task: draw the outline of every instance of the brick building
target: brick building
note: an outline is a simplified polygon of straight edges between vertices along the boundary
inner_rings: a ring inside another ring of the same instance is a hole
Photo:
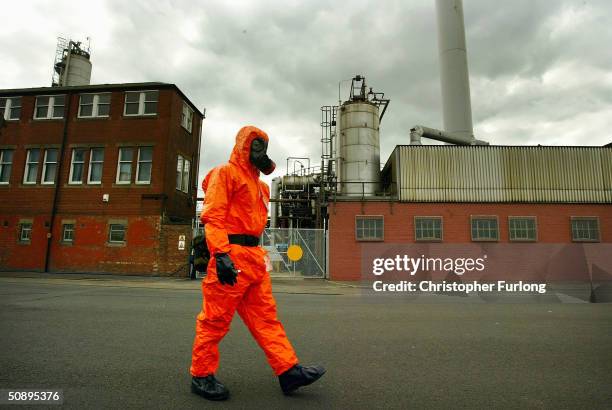
[[[0,90],[0,115],[3,119],[0,129],[0,270],[24,270],[62,272],[116,272],[132,274],[187,275],[188,253],[196,204],[198,163],[203,115],[174,84],[151,82]]]
[[[329,275],[332,280],[360,280],[362,245],[370,243],[407,244],[440,243],[444,244],[503,243],[518,247],[527,244],[612,244],[612,147],[476,146],[431,146],[397,146],[382,171],[382,189],[388,195],[339,196],[330,200],[328,211],[329,219]]]

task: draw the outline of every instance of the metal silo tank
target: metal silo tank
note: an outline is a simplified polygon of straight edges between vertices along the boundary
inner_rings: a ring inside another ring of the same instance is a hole
[[[338,143],[340,192],[344,195],[359,196],[363,195],[372,196],[379,190],[380,180],[380,152],[379,129],[379,109],[377,105],[364,101],[347,101],[340,107],[338,120],[339,128]]]
[[[66,59],[66,68],[62,75],[61,84],[65,86],[73,86],[90,85],[92,66],[90,59],[86,56],[72,53]]]

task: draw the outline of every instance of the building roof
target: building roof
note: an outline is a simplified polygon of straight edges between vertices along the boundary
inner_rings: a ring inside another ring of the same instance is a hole
[[[0,97],[4,97],[30,95],[39,95],[43,94],[47,95],[60,94],[64,94],[68,92],[72,92],[77,93],[81,92],[104,91],[143,90],[154,88],[157,89],[175,89],[191,107],[196,112],[202,117],[203,114],[193,103],[175,84],[160,82],[142,82],[140,83],[125,83],[103,84],[97,84],[77,86],[47,87],[22,88],[14,89],[0,89]]]

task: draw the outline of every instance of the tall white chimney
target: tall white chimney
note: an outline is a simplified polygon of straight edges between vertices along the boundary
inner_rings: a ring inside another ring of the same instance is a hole
[[[462,0],[436,0],[436,5],[438,24],[438,38],[443,109],[444,130],[452,135],[465,138],[473,138],[473,131],[467,58],[464,21]]]

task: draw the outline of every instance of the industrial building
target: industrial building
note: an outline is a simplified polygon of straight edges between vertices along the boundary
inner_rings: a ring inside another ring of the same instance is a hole
[[[189,247],[196,204],[198,165],[203,115],[175,84],[157,82],[90,85],[91,65],[89,52],[78,43],[60,39],[51,87],[0,90],[0,270],[25,270],[59,272],[91,272],[187,276]]]
[[[612,150],[610,146],[495,146],[476,138],[473,133],[465,35],[461,0],[436,2],[437,13],[444,131],[416,125],[406,137],[406,145],[397,145],[381,169],[380,157],[381,121],[391,100],[369,88],[361,74],[353,78],[348,98],[336,106],[322,106],[321,166],[304,168],[272,181],[271,228],[318,228],[326,231],[326,276],[333,280],[361,280],[362,245],[371,242],[396,244],[435,243],[496,243],[521,244],[530,243],[567,244],[612,243]],[[448,145],[424,145],[424,140],[433,139]]]

